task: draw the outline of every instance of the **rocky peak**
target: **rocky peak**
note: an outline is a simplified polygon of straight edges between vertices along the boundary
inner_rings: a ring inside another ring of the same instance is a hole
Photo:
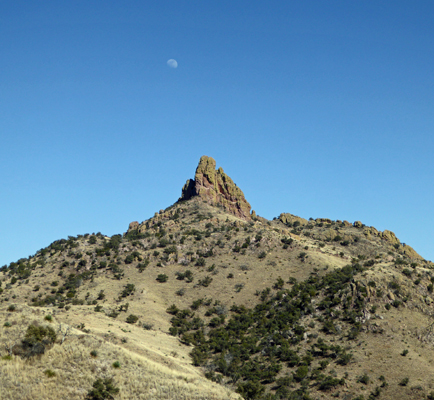
[[[211,205],[222,206],[228,212],[240,218],[247,219],[251,218],[250,212],[251,206],[246,200],[243,193],[235,184],[229,176],[225,174],[221,167],[216,170],[216,162],[213,158],[206,156],[202,156],[197,167],[194,180],[190,179],[187,181],[182,190],[182,194],[179,201],[188,200],[193,197],[198,196]]]

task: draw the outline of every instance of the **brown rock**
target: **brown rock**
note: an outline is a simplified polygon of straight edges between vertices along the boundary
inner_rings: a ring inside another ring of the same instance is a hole
[[[128,232],[130,231],[137,230],[139,227],[139,223],[136,221],[134,221],[129,224]]]
[[[402,251],[405,255],[412,259],[423,259],[412,247],[405,244],[404,245]]]
[[[393,245],[398,244],[400,244],[400,242],[398,238],[396,237],[394,233],[388,230],[384,230],[381,235],[383,239],[384,239],[389,242]]]
[[[296,221],[298,223],[295,225],[304,225],[308,224],[308,220],[305,219],[291,214],[289,213],[283,213],[279,215],[279,220],[283,223],[290,226],[293,226]]]
[[[202,156],[196,171],[194,180],[188,180],[182,190],[182,194],[179,201],[188,200],[194,196],[198,196],[208,203],[214,205],[222,206],[228,212],[236,216],[247,220],[251,220],[250,212],[251,206],[246,200],[243,193],[235,184],[229,176],[225,174],[222,168],[216,169],[216,163],[213,158],[206,156]]]

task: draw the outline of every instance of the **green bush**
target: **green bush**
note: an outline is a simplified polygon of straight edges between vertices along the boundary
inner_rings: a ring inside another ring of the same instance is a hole
[[[127,284],[126,286],[125,284],[123,291],[121,293],[121,297],[126,297],[133,294],[135,290],[135,285],[133,284]]]
[[[125,264],[131,264],[134,260],[134,256],[131,254],[130,254],[126,256],[125,261],[124,259]]]
[[[200,257],[196,262],[196,264],[194,265],[199,266],[205,266],[206,262],[204,258],[202,257]]]
[[[168,278],[169,277],[165,274],[159,274],[156,279],[158,282],[162,283],[167,282]]]
[[[213,279],[212,277],[208,276],[207,275],[204,279],[200,280],[199,279],[198,285],[200,285],[204,287],[208,287],[211,283]]]
[[[112,364],[113,368],[120,368],[120,362],[119,361],[116,361]]]
[[[301,365],[294,373],[294,379],[298,382],[302,381],[307,375],[309,371],[309,370],[308,366],[304,365]]]
[[[26,358],[29,358],[35,355],[44,354],[46,348],[54,343],[56,339],[56,334],[53,328],[46,326],[38,326],[31,324],[33,325],[28,326],[26,333],[21,345],[23,351],[22,356]]]
[[[400,387],[401,386],[407,386],[408,382],[409,382],[409,378],[407,377],[403,379],[399,382]]]
[[[344,384],[344,380],[342,379],[334,378],[331,376],[327,376],[321,381],[319,386],[319,390],[324,391],[326,391],[335,387],[339,385],[343,385]]]
[[[98,378],[93,384],[93,388],[87,393],[86,400],[97,400],[114,399],[113,395],[118,394],[120,389],[115,387],[113,382],[113,378],[103,378],[105,379]]]
[[[357,382],[362,383],[366,385],[369,383],[370,379],[370,378],[366,373],[364,374],[358,378]]]
[[[127,317],[126,321],[127,323],[132,324],[136,323],[138,319],[138,316],[131,314]]]

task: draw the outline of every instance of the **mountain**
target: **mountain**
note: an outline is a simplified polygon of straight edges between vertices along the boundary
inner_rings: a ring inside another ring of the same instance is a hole
[[[21,259],[1,269],[0,304],[0,399],[240,399],[415,399],[434,398],[433,379],[433,263],[424,259],[389,231],[379,231],[360,222],[336,221],[325,218],[307,220],[289,213],[282,213],[271,221],[257,215],[233,181],[211,157],[202,156],[194,177],[186,182],[177,202],[143,222],[131,222],[126,233],[109,237],[97,232],[57,240],[31,257]]]

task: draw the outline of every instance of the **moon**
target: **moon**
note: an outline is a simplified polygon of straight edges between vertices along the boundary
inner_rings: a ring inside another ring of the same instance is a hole
[[[167,61],[167,65],[171,68],[177,68],[178,66],[178,62],[174,59],[170,59]]]

